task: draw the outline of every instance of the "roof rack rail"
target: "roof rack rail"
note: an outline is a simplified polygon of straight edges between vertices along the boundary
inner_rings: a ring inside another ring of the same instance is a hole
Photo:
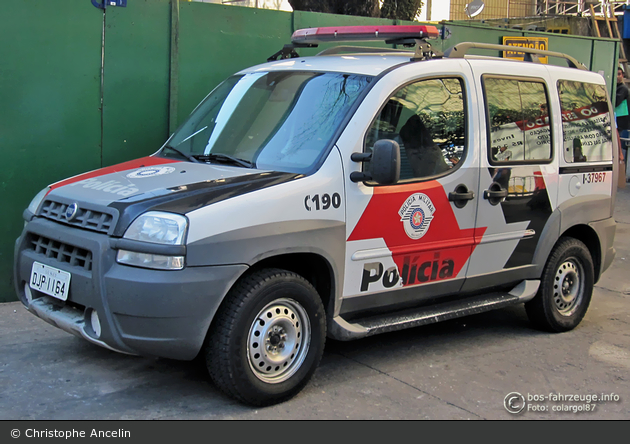
[[[299,57],[299,55],[295,50],[295,48],[310,48],[317,47],[317,44],[310,44],[293,43],[289,44],[285,44],[281,50],[268,57],[266,61],[270,62],[278,60],[278,58],[282,59],[295,58]]]
[[[472,42],[464,42],[447,49],[444,54],[444,57],[449,58],[463,58],[470,49],[482,49],[502,51],[521,52],[525,54],[524,61],[529,62],[540,63],[538,55],[548,56],[562,58],[567,60],[569,67],[584,70],[588,70],[583,64],[573,57],[567,54],[556,52],[523,47],[518,47],[505,45],[491,44]]]

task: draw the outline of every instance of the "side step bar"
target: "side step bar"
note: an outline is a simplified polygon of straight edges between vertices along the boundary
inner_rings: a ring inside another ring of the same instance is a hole
[[[357,319],[350,323],[340,316],[334,317],[331,327],[331,332],[334,338],[340,340],[352,340],[377,334],[425,325],[484,312],[526,302],[534,297],[541,281],[523,281],[508,293],[489,293],[461,300],[433,305],[419,308],[407,309],[397,312]]]

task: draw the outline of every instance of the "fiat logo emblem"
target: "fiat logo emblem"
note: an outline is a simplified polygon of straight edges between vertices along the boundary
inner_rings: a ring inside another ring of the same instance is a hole
[[[74,218],[78,212],[79,208],[77,203],[75,202],[68,206],[65,212],[65,216],[67,221],[71,221]]]

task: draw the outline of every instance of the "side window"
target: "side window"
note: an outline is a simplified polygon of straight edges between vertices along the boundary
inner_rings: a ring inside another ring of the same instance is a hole
[[[462,81],[456,78],[443,78],[418,81],[401,88],[388,100],[380,113],[373,122],[366,135],[364,151],[370,153],[376,141],[384,139],[395,140],[401,147],[401,180],[417,180],[436,176],[446,173],[465,156],[465,112]],[[369,170],[369,164],[364,167]]]
[[[563,149],[565,162],[612,161],[612,154],[611,119],[605,86],[574,81],[560,80],[557,85],[562,109]]]
[[[542,81],[534,81],[518,79],[496,78],[484,76],[483,82],[485,95],[487,103],[489,128],[489,158],[491,164],[502,164],[508,162],[549,162],[552,157],[552,148],[549,116],[548,111],[549,103],[545,85]]]

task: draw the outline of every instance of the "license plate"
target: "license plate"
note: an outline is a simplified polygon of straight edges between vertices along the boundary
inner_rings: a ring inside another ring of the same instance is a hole
[[[64,301],[68,298],[71,275],[70,273],[47,265],[36,262],[33,262],[29,287],[33,289],[54,297]]]

